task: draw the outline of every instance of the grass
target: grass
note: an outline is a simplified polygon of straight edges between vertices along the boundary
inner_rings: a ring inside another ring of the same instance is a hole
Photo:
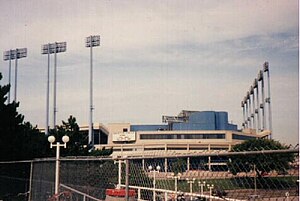
[[[257,189],[274,190],[278,190],[289,189],[298,187],[296,182],[299,177],[293,176],[287,176],[285,177],[266,177],[256,178]],[[245,189],[254,189],[254,177],[234,177],[236,178],[220,179],[211,179],[205,180],[206,184],[213,184],[216,189],[228,190]],[[157,187],[165,189],[174,190],[174,180],[157,180]],[[189,192],[190,188],[189,184],[184,180],[178,180],[178,189],[181,191]],[[193,187],[193,192],[199,192],[200,190],[198,183],[199,180],[195,180]],[[209,189],[205,186],[204,191],[206,191]]]

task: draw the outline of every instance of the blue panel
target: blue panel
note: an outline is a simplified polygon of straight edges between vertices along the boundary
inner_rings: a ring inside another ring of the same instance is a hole
[[[226,131],[227,130],[232,130],[237,131],[238,129],[237,130],[237,125],[233,124],[228,124],[227,127]]]
[[[195,112],[190,115],[189,120],[190,123],[194,123],[207,124],[215,124],[215,112],[211,111],[205,111],[201,112]]]
[[[216,130],[226,130],[227,128],[228,120],[228,116],[227,112],[216,112]]]

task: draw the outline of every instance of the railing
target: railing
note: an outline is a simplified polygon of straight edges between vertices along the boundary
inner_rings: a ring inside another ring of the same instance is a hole
[[[183,194],[187,196],[194,197],[202,198],[219,200],[236,201],[246,201],[244,200],[234,199],[223,197],[219,197],[211,195],[205,195],[197,193],[191,193],[185,192],[185,193],[177,191],[163,189],[151,188],[147,187],[133,186],[129,185],[129,188],[132,189],[137,189],[138,192],[137,197],[137,201],[142,201],[141,196],[141,190],[147,190],[155,192],[153,193],[160,192],[164,193],[164,200],[170,200],[170,197],[176,197],[181,194]],[[126,185],[121,185],[121,187],[126,187]],[[168,196],[171,195],[173,196]]]

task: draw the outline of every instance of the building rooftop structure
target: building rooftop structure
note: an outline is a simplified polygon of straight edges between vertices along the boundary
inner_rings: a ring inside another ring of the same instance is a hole
[[[178,116],[162,116],[163,124],[152,124],[132,125],[129,123],[112,123],[107,125],[108,135],[107,144],[95,144],[95,148],[102,149],[108,149],[113,148],[113,157],[122,157],[126,156],[135,157],[146,157],[157,155],[164,156],[168,155],[181,154],[199,153],[226,152],[232,149],[231,147],[246,140],[251,139],[266,137],[271,133],[269,132],[256,133],[255,129],[249,129],[239,130],[236,125],[228,122],[228,112],[204,111],[190,111],[182,110]],[[220,166],[226,166],[226,164],[220,163],[212,158],[207,161],[206,170],[213,170]]]
[[[237,125],[228,122],[228,112],[204,111],[190,111],[182,110],[178,116],[163,116],[163,124],[152,124],[132,125],[129,123],[112,123],[107,125],[108,135],[107,144],[96,145],[96,148],[114,148],[114,155],[136,155],[140,152],[147,153],[145,152],[162,150],[167,152],[170,150],[180,153],[187,152],[191,150],[196,150],[200,151],[207,150],[230,150],[232,145],[238,144],[245,140],[249,139],[262,137],[268,135],[266,132],[258,134],[254,130],[248,129],[242,130],[238,130]]]
[[[131,125],[130,128],[131,131],[145,131],[162,130],[160,131],[167,130],[210,130],[237,130],[237,125],[228,123],[228,112],[204,111],[191,111],[183,110],[176,116],[163,116],[162,121],[166,124],[154,125]]]

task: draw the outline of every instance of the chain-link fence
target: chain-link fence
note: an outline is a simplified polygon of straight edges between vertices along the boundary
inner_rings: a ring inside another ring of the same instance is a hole
[[[298,200],[299,164],[298,150],[267,150],[263,151],[235,152],[218,151],[181,155],[164,154],[140,157],[114,158],[86,158],[60,158],[60,185],[59,194],[55,195],[55,159],[47,159],[23,162],[0,163],[0,200],[29,200],[33,201],[52,200],[74,200],[125,200],[125,196],[132,200],[247,200],[251,199],[264,200]],[[108,190],[121,188],[126,190],[115,191]]]
[[[235,200],[264,199],[268,200],[273,199],[293,199],[298,200],[298,189],[299,169],[297,159],[292,163],[289,159],[295,155],[288,151],[272,151],[266,151],[218,153],[199,154],[195,155],[170,157],[155,157],[144,159],[135,159],[129,160],[130,166],[130,187],[139,191],[144,190],[138,194],[138,198],[145,200],[176,200],[175,198],[181,196],[188,200]],[[139,182],[142,178],[143,183]]]
[[[32,161],[16,161],[14,162],[1,162],[0,165],[0,200],[27,200],[29,195],[30,189],[30,173]]]

